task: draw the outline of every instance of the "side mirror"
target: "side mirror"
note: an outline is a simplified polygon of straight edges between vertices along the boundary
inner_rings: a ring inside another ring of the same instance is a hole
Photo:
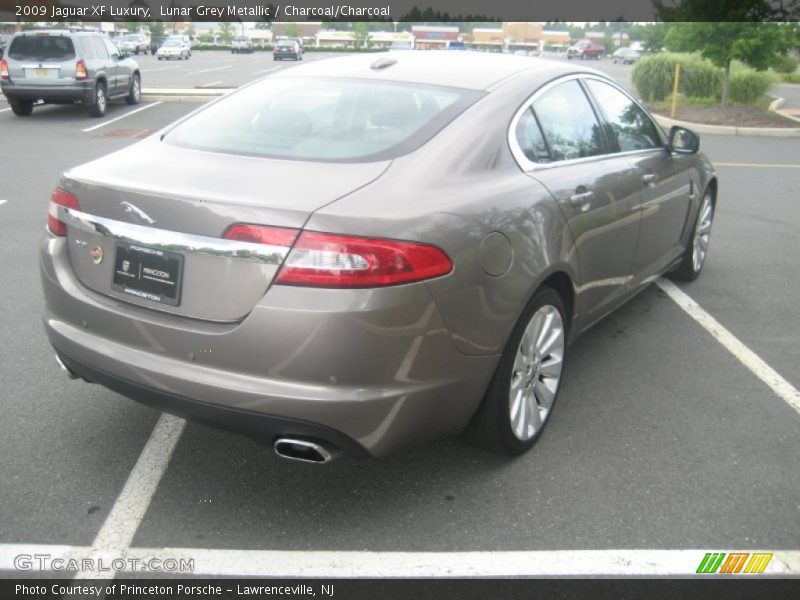
[[[668,144],[670,151],[679,154],[694,154],[698,152],[700,147],[700,139],[695,133],[685,128],[677,126],[670,127],[668,138]]]

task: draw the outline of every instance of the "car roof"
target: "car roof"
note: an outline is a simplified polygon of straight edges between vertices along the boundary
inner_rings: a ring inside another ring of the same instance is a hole
[[[575,68],[558,62],[529,57],[493,53],[471,52],[453,52],[445,50],[429,50],[431,51],[371,53],[328,59],[273,73],[270,78],[300,77],[364,78],[389,81],[425,84],[477,90],[488,90],[506,79],[525,73],[534,74],[538,71],[549,76],[575,72]],[[581,71],[596,73],[594,69],[582,68]]]

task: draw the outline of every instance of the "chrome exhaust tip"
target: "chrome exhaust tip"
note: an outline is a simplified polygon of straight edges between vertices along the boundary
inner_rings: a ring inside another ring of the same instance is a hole
[[[76,374],[71,371],[63,362],[58,354],[55,354],[56,361],[59,366],[66,374],[70,379],[75,380],[79,378]]]
[[[324,464],[333,460],[336,456],[336,452],[317,443],[293,438],[278,438],[274,444],[274,450],[277,455],[283,458],[309,463]]]

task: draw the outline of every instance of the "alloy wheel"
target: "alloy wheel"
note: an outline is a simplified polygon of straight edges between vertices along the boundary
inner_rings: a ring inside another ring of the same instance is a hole
[[[694,271],[699,272],[707,255],[714,210],[712,201],[710,195],[706,195],[704,198],[699,210],[693,241],[693,249],[692,262]]]
[[[563,364],[565,344],[565,334],[563,321],[559,310],[554,306],[548,304],[541,307],[533,315],[524,332],[516,354],[511,374],[508,403],[511,428],[515,437],[521,441],[529,441],[541,430],[549,415],[560,381]]]

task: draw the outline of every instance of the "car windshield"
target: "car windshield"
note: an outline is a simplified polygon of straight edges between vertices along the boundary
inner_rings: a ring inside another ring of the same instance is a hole
[[[166,144],[221,153],[316,161],[353,162],[390,159],[413,150],[423,144],[479,97],[481,92],[446,87],[341,79],[319,79],[293,77],[267,80],[247,87],[181,123],[164,137]]]
[[[177,40],[167,40],[164,44],[164,46],[170,47],[179,46],[181,45],[181,42]]]
[[[76,57],[73,41],[68,37],[59,35],[37,34],[35,35],[25,35],[14,38],[8,52],[9,58],[16,60],[37,60],[41,61],[54,60],[68,60]]]
[[[280,47],[286,47],[293,48],[295,44],[294,42],[288,41],[282,41],[277,44]]]

